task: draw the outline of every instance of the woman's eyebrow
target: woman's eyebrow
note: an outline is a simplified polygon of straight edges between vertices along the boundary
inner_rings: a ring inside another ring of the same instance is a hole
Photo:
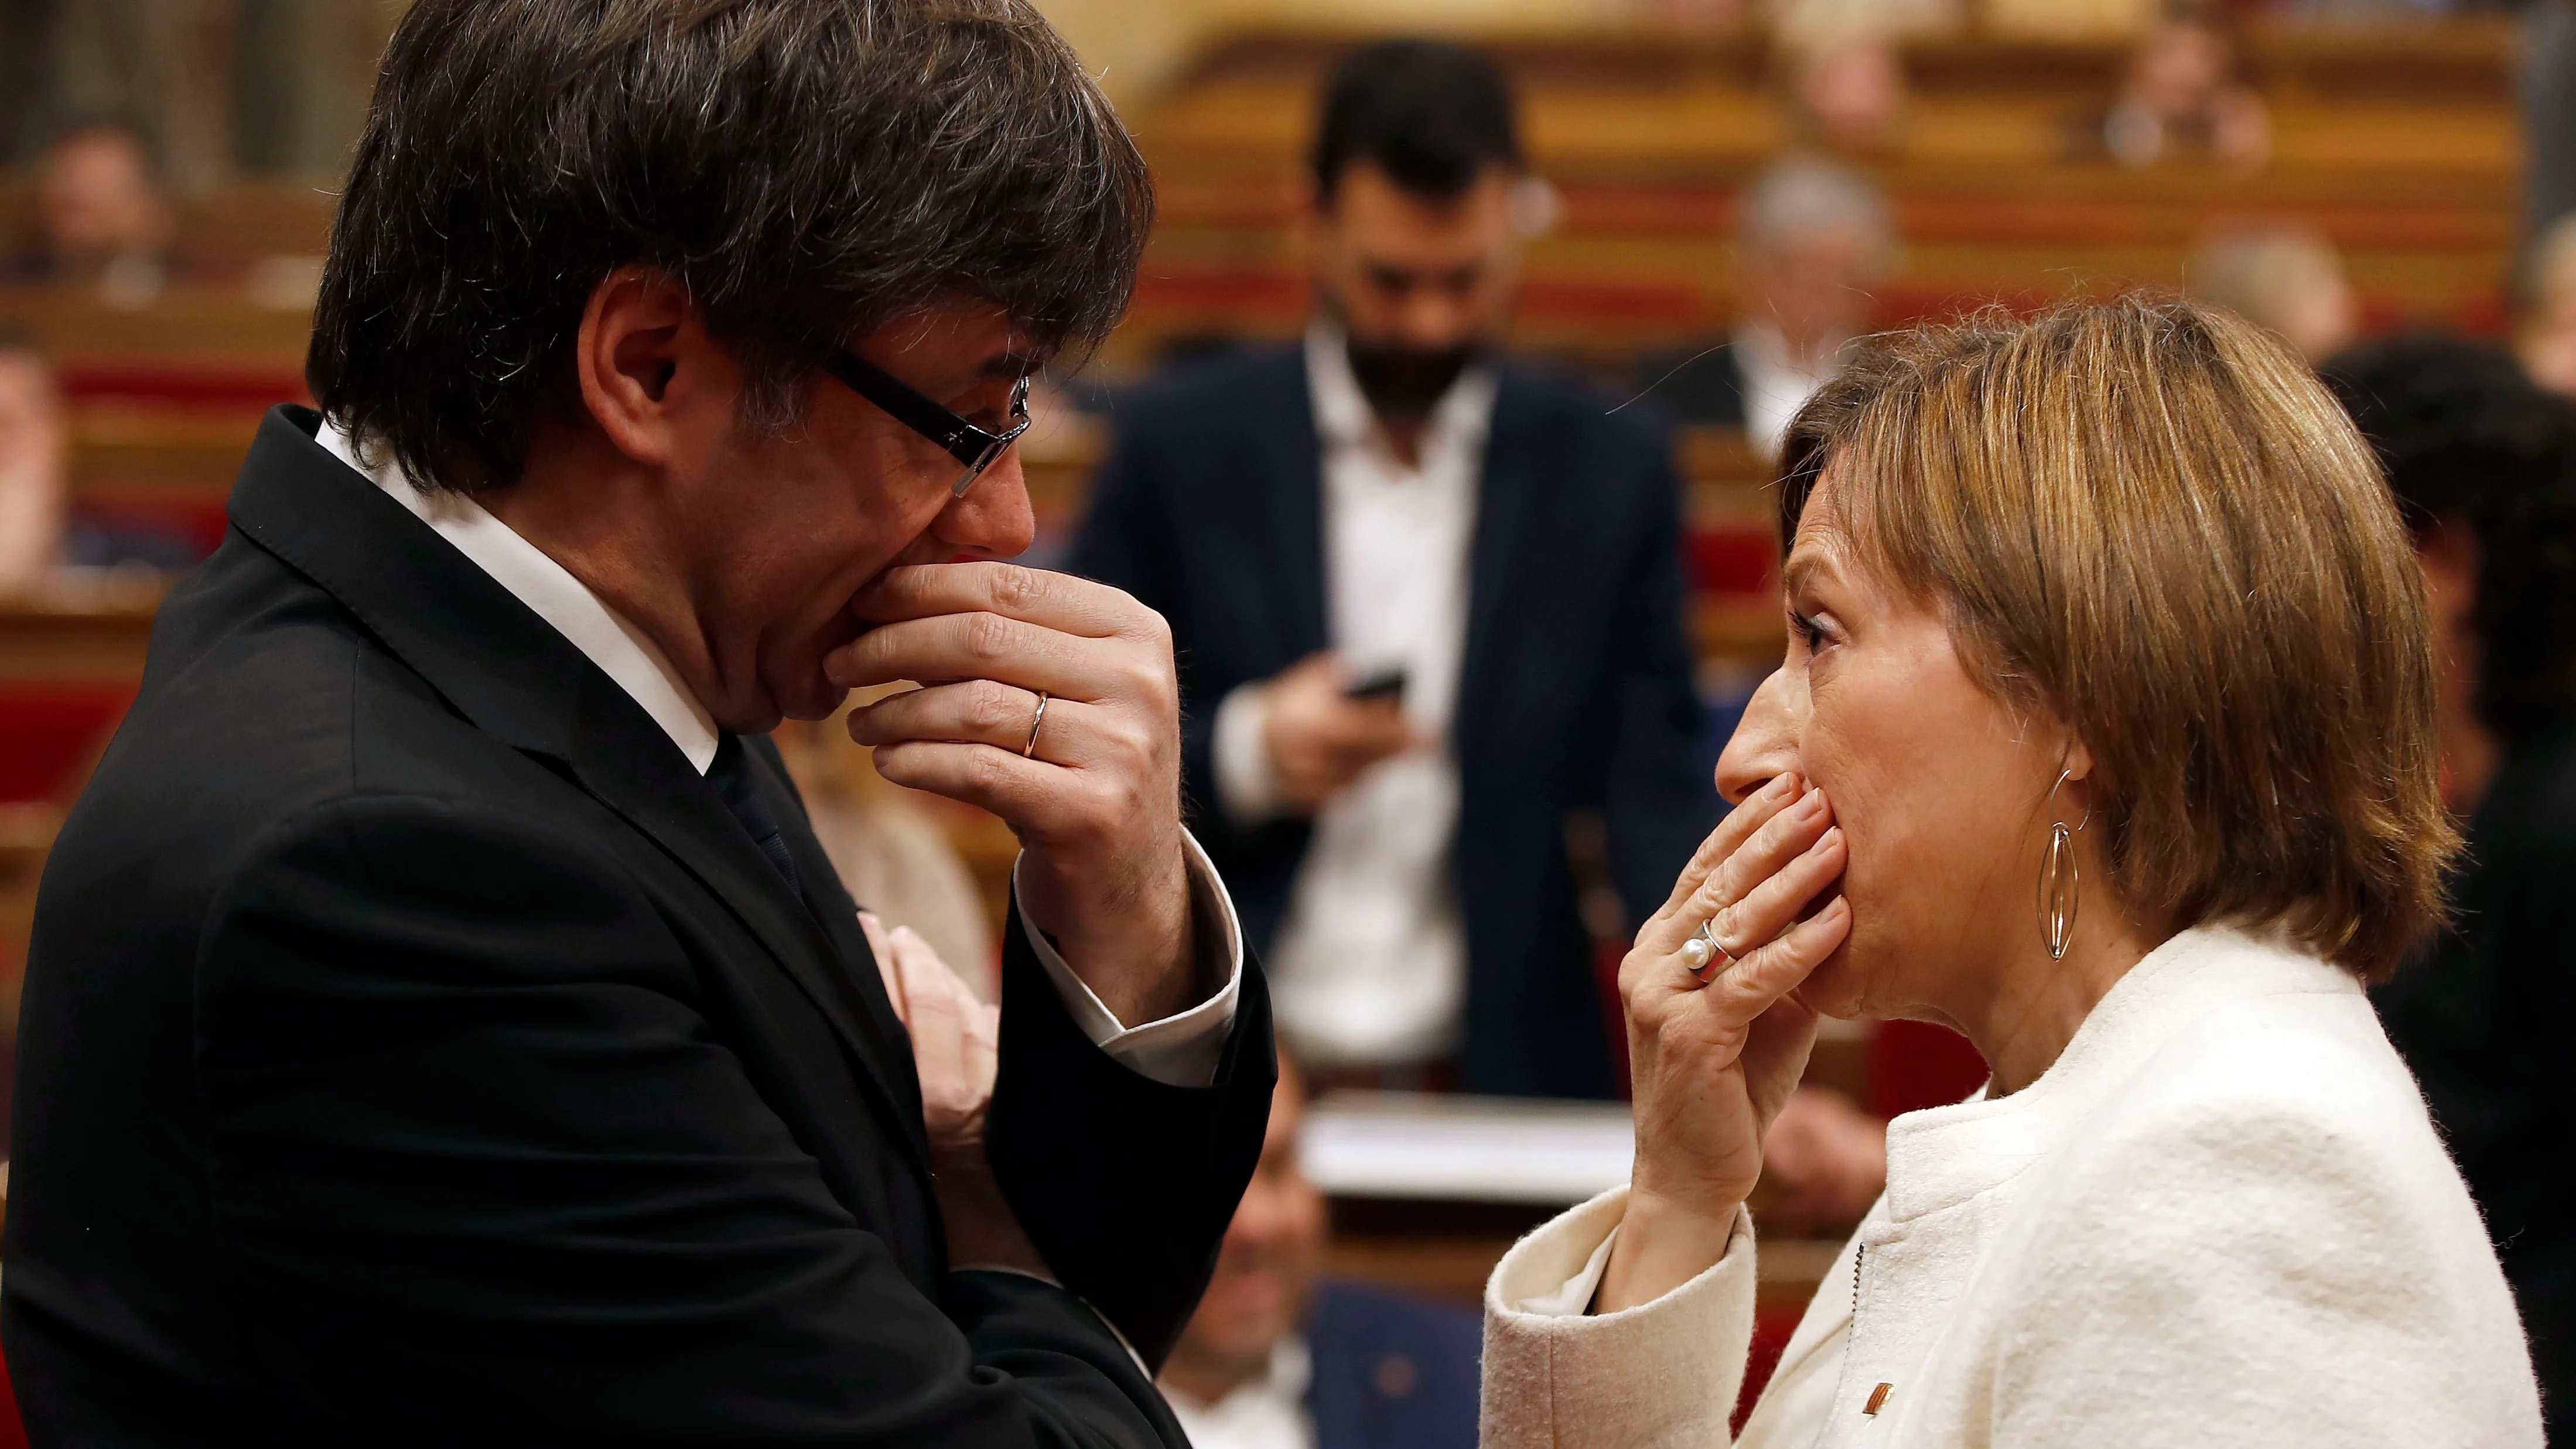
[[[1830,552],[1822,547],[1795,550],[1785,564],[1783,570],[1783,591],[1794,591],[1807,586],[1819,576],[1831,577],[1838,576],[1839,571]]]

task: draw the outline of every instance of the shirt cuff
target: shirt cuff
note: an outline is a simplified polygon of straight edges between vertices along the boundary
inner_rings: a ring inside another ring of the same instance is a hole
[[[1221,700],[1212,724],[1211,747],[1215,791],[1220,809],[1238,825],[1258,825],[1281,813],[1278,779],[1265,736],[1270,703],[1267,683],[1240,685]]]
[[[1582,1266],[1561,1285],[1549,1291],[1532,1295],[1508,1306],[1524,1314],[1552,1316],[1580,1316],[1589,1312],[1618,1236],[1618,1228],[1614,1225]]]
[[[1089,1040],[1124,1066],[1163,1085],[1200,1088],[1212,1082],[1235,1016],[1244,965],[1241,927],[1226,887],[1198,842],[1185,829],[1186,860],[1192,898],[1192,947],[1204,981],[1218,973],[1209,968],[1222,960],[1224,984],[1200,1003],[1172,1016],[1133,1027],[1124,1026],[1067,963],[1051,941],[1018,911],[1014,925],[1023,933],[1074,1020]]]

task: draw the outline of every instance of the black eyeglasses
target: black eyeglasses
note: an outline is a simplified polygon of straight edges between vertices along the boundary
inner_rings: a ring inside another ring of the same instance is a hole
[[[921,436],[939,445],[966,468],[952,487],[952,497],[962,497],[1031,425],[1027,402],[1033,377],[1023,375],[1013,388],[1009,404],[1010,425],[999,434],[977,426],[854,353],[842,349],[824,362],[825,370],[837,380]]]

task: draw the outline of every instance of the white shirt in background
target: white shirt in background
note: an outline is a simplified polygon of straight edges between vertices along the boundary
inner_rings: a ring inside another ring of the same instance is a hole
[[[1460,789],[1449,740],[1466,634],[1472,541],[1497,382],[1490,369],[1471,369],[1435,404],[1411,468],[1395,457],[1352,373],[1340,329],[1318,324],[1307,336],[1305,352],[1321,450],[1325,580],[1330,644],[1354,679],[1394,667],[1405,671],[1404,714],[1431,745],[1376,765],[1322,807],[1268,966],[1278,1029],[1289,1047],[1311,1068],[1418,1064],[1444,1057],[1459,1045],[1465,992],[1466,942],[1449,866]],[[1266,741],[1266,686],[1239,687],[1219,705],[1212,744],[1219,804],[1237,822],[1258,823],[1282,809]]]
[[[1777,457],[1788,426],[1799,409],[1841,371],[1847,359],[1848,346],[1812,362],[1793,358],[1781,332],[1769,323],[1747,323],[1737,327],[1731,338],[1742,384],[1746,439],[1767,457]]]
[[[1304,1339],[1292,1334],[1274,1347],[1269,1371],[1241,1385],[1215,1404],[1201,1405],[1166,1388],[1166,1399],[1195,1449],[1316,1449],[1316,1430],[1305,1400],[1312,1379],[1311,1353]]]
[[[327,417],[317,431],[316,442],[406,508],[562,635],[631,696],[668,736],[701,776],[711,768],[721,741],[717,726],[649,636],[618,614],[572,573],[466,495],[416,487],[389,454],[373,467],[362,461],[350,436]],[[1201,1086],[1211,1082],[1234,1016],[1242,969],[1241,935],[1230,898],[1195,840],[1185,835],[1193,891],[1223,925],[1231,974],[1221,989],[1202,1003],[1171,1017],[1132,1028],[1124,1026],[1073,971],[1041,931],[1018,923],[1076,1022],[1096,1045],[1131,1069],[1170,1086]]]

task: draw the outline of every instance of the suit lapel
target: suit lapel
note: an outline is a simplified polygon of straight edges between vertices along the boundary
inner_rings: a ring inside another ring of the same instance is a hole
[[[841,883],[838,872],[815,836],[802,801],[772,740],[764,738],[747,741],[756,779],[809,897],[810,911],[840,959],[864,965],[865,984],[844,973],[834,973],[830,983],[844,988],[850,1010],[873,1032],[886,1061],[912,1062],[911,1036],[887,996],[872,950],[856,920],[857,906]],[[884,1084],[897,1100],[898,1117],[909,1129],[925,1162],[929,1156],[918,1073],[910,1070],[889,1074]]]
[[[1531,450],[1539,443],[1528,423],[1519,383],[1508,367],[1500,372],[1486,446],[1470,564],[1468,623],[1455,714],[1456,748],[1463,767],[1478,743],[1479,724],[1491,716],[1512,632],[1515,602],[1521,596],[1530,524],[1537,502],[1538,469]]]
[[[859,1073],[924,1169],[928,1164],[917,1074],[870,949],[853,921],[838,934],[781,879],[708,781],[693,769],[669,739],[616,684],[594,668],[585,671],[572,766],[583,787],[669,853],[727,904],[831,1023],[863,1070]],[[755,780],[791,845],[803,835],[801,806],[777,776],[765,742],[753,750]],[[821,883],[830,863],[795,859],[801,876]]]
[[[926,1170],[917,1078],[893,1014],[863,937],[833,937],[775,873],[716,793],[640,706],[558,632],[409,513],[315,444],[310,410],[279,407],[265,419],[228,507],[239,531],[324,589],[476,726],[518,749],[559,762],[584,789],[662,849],[726,905],[815,1004],[861,1068],[859,1075]],[[764,780],[777,810],[783,786]]]
[[[1259,420],[1253,452],[1262,483],[1264,529],[1268,540],[1267,570],[1272,581],[1275,615],[1284,629],[1282,666],[1328,646],[1332,640],[1326,606],[1321,447],[1302,347],[1282,354],[1283,366],[1265,400],[1246,414]]]

